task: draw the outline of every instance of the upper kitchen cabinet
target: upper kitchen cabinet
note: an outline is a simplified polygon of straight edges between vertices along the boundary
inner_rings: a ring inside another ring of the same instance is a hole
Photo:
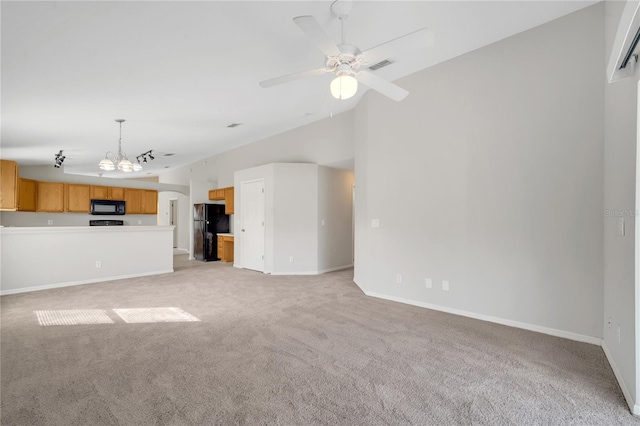
[[[90,212],[91,202],[91,185],[75,184],[65,184],[66,188],[65,192],[66,202],[66,212],[88,213]]]
[[[125,188],[117,187],[109,187],[109,199],[112,200],[125,200]]]
[[[125,200],[125,188],[117,187],[98,186],[92,185],[91,188],[91,199],[108,200]]]
[[[212,190],[209,191],[209,200],[218,201],[225,201],[225,214],[234,214],[234,187],[229,187],[225,188],[221,188]]]
[[[158,192],[154,190],[143,190],[142,209],[142,214],[157,214],[158,204]]]
[[[234,214],[234,187],[229,187],[224,189],[225,197],[224,196],[225,202],[225,214]]]
[[[18,167],[16,162],[7,160],[0,160],[0,210],[16,211],[17,207],[17,200],[18,190],[17,186],[18,182]]]
[[[105,200],[109,200],[110,198],[109,194],[110,188],[111,187],[103,186],[96,186],[92,185],[90,191],[90,198],[92,199]]]
[[[222,189],[218,189],[210,190],[209,193],[209,200],[224,200],[225,196],[225,190],[223,187]]]
[[[124,199],[126,203],[126,214],[139,214],[143,213],[142,208],[142,201],[144,194],[144,190],[140,189],[128,188],[124,188]]]
[[[65,184],[56,182],[37,182],[36,205],[36,212],[64,212],[65,208],[65,203],[64,192]]]
[[[18,178],[18,211],[23,211],[36,212],[36,203],[37,181],[28,179]]]

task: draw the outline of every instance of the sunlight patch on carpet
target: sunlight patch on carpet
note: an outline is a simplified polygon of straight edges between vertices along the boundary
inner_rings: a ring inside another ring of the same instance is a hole
[[[149,323],[172,322],[189,322],[200,321],[199,319],[179,308],[173,307],[164,307],[160,308],[148,308],[126,309],[114,309],[114,312],[123,320],[127,323]]]
[[[34,311],[40,325],[43,326],[70,325],[112,324],[114,323],[105,310],[97,309],[89,309],[85,310],[38,310]]]

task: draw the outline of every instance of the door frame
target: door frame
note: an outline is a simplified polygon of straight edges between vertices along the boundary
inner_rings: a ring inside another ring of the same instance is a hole
[[[179,198],[170,198],[168,201],[168,224],[174,226],[173,235],[173,248],[179,248],[179,241],[178,234],[179,228],[178,229],[179,220],[178,222],[179,212],[178,214]]]

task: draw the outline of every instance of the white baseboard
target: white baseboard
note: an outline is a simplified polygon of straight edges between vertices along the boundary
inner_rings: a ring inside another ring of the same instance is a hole
[[[604,339],[602,343],[602,348],[609,363],[612,369],[625,398],[626,401],[632,414],[636,415],[636,416],[640,415],[640,406],[635,403],[629,390],[617,365],[614,361],[614,359]]]
[[[341,266],[323,269],[318,271],[318,274],[322,274],[330,272],[352,268],[353,268],[354,265],[352,264],[346,264],[348,265],[343,265]]]
[[[364,293],[368,296],[374,297],[421,307],[453,314],[486,321],[523,329],[559,337],[581,342],[593,344],[598,346],[602,346],[602,339],[597,337],[589,336],[561,330],[505,319],[447,307],[402,298],[363,290]]]
[[[280,275],[284,276],[299,275],[318,275],[330,272],[351,268],[353,267],[353,263],[348,265],[344,265],[336,267],[328,268],[320,270],[308,271],[281,272],[271,272],[272,275]]]
[[[116,280],[162,274],[175,272],[172,267],[171,269],[134,274],[123,275],[110,277],[104,277],[93,279],[67,282],[38,286],[7,290],[0,290],[0,296],[36,291],[65,287],[97,283]]]

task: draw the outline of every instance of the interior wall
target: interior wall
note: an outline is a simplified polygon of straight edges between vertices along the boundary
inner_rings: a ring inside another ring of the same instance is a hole
[[[274,164],[273,205],[274,246],[272,274],[316,274],[318,269],[318,164]]]
[[[358,284],[369,294],[502,321],[596,343],[603,335],[603,233],[602,226],[603,204],[604,7],[601,3],[407,77],[397,82],[411,92],[403,103],[395,103],[371,91],[366,98],[365,122],[355,126],[358,132],[365,128],[366,138],[356,136],[356,197],[360,221],[367,223],[357,235],[356,275]],[[379,228],[371,228],[371,219],[379,219]],[[443,290],[443,281],[449,281],[449,291]]]
[[[318,270],[322,272],[347,267],[353,265],[353,191],[354,175],[352,171],[342,170],[320,166],[318,170],[318,221],[317,225],[318,243]]]
[[[636,331],[635,322],[635,251],[634,244],[636,207],[635,203],[636,161],[636,145],[638,70],[634,76],[606,84],[605,97],[604,191],[604,345],[623,389],[626,387],[633,401],[637,401]],[[610,57],[611,50],[620,19],[626,2],[606,2],[606,58]],[[625,235],[621,235],[619,231],[620,220],[624,221]],[[617,338],[617,328],[619,324],[621,331],[620,343]]]

